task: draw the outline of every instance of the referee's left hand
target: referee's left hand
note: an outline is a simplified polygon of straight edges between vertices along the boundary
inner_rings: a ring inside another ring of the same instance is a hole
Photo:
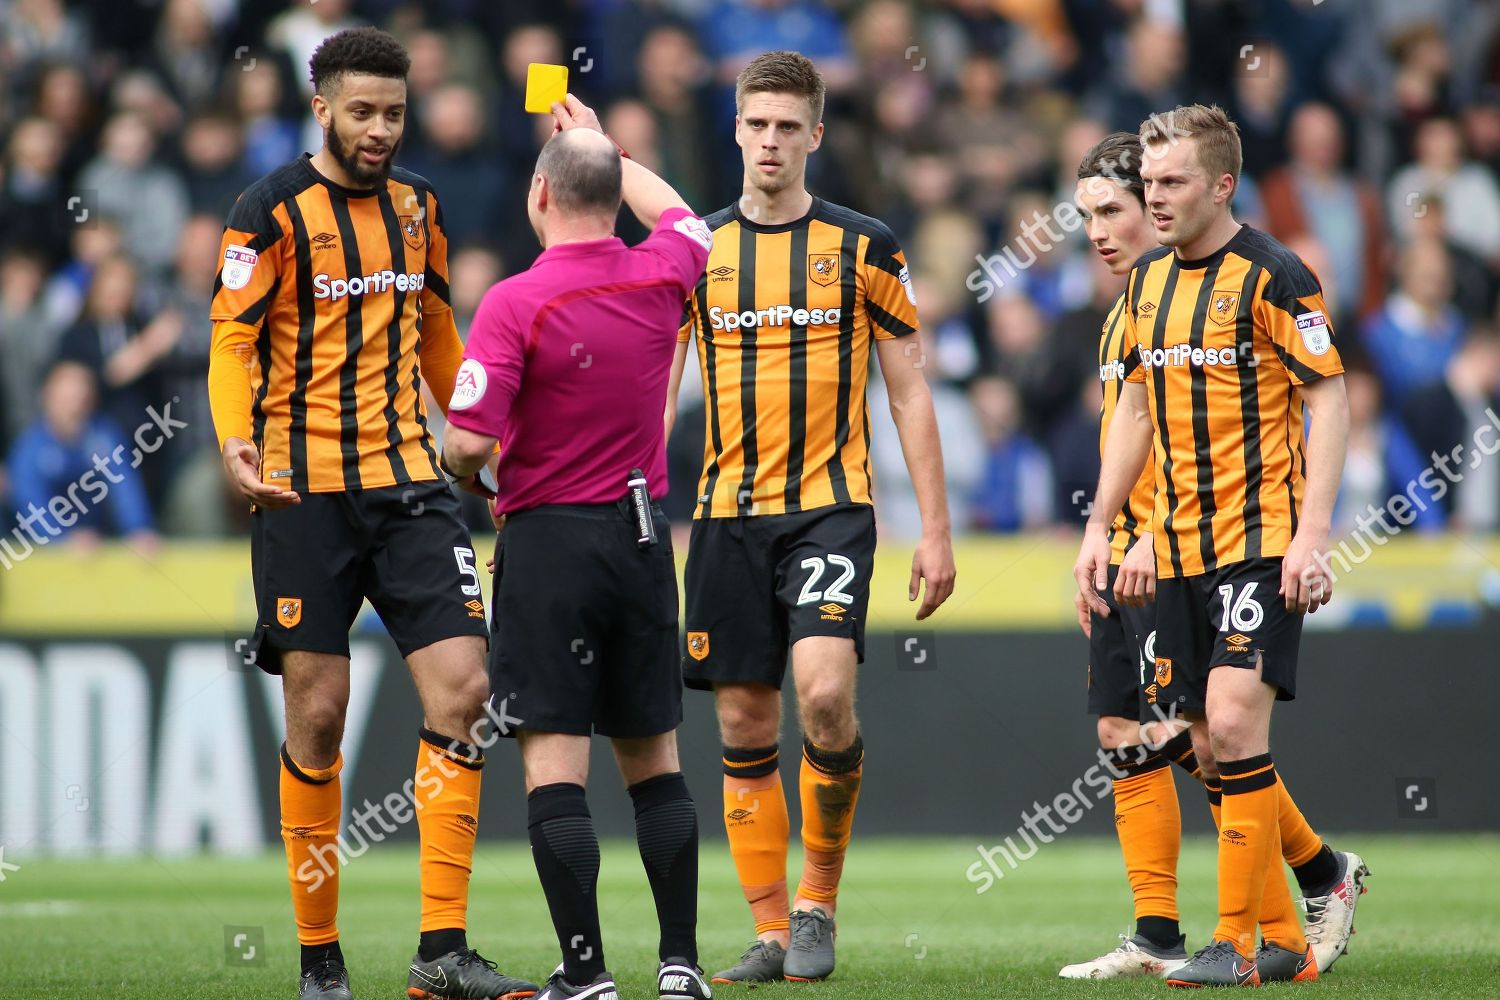
[[[916,614],[916,620],[920,621],[929,617],[953,592],[956,575],[956,571],[950,538],[944,534],[923,537],[915,550],[909,587],[909,601],[916,601],[920,593],[922,599]],[[925,594],[921,592],[921,583],[926,580]]]

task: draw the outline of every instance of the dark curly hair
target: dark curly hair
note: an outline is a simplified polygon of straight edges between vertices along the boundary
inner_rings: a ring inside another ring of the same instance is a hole
[[[312,83],[316,92],[327,98],[343,75],[353,73],[405,80],[410,67],[410,57],[402,45],[390,33],[371,27],[359,27],[342,31],[325,39],[314,52],[309,62]]]

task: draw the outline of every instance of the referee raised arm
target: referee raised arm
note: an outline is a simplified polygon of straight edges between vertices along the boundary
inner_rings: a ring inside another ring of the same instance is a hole
[[[531,268],[492,287],[478,310],[454,390],[444,451],[445,470],[457,479],[474,475],[499,445],[496,511],[506,518],[496,547],[491,656],[492,690],[517,725],[525,771],[531,845],[564,958],[538,1000],[562,997],[614,998],[615,984],[606,970],[596,902],[599,850],[585,795],[590,733],[608,736],[635,806],[639,844],[661,923],[659,995],[688,998],[709,997],[696,954],[697,829],[695,808],[678,765],[675,731],[682,718],[676,580],[668,524],[653,499],[667,490],[663,414],[682,305],[705,266],[713,238],[668,184],[620,154],[587,108],[571,96],[553,109],[560,128],[540,153],[528,198],[528,214],[544,250]],[[612,233],[622,198],[652,234],[630,249]]]

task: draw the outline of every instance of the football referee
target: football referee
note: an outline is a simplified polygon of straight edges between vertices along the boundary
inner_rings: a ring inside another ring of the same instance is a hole
[[[492,689],[517,724],[527,787],[530,842],[564,958],[537,1000],[571,997],[615,1000],[617,987],[605,967],[596,897],[600,851],[585,796],[591,732],[608,736],[635,807],[638,844],[656,902],[661,931],[657,990],[661,997],[706,998],[711,994],[696,963],[697,831],[695,808],[679,767],[675,731],[682,718],[675,568],[667,523],[654,499],[667,491],[663,415],[682,304],[705,267],[713,237],[668,184],[628,158],[600,131],[594,113],[571,96],[553,108],[559,129],[540,154],[528,195],[528,214],[544,251],[529,270],[495,285],[480,304],[456,382],[443,454],[448,475],[467,478],[488,461],[499,441],[496,514],[504,519],[494,558],[491,664]],[[652,233],[637,247],[628,248],[612,232],[622,199]]]

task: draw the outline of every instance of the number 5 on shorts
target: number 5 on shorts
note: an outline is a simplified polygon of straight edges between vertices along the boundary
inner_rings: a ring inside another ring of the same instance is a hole
[[[810,557],[802,560],[801,567],[811,571],[799,594],[797,604],[802,605],[810,604],[825,600],[851,605],[855,603],[855,598],[843,590],[857,576],[853,561],[842,555],[830,552],[826,558]],[[829,565],[839,568],[842,572],[826,588],[819,590],[817,585]]]
[[[480,595],[483,591],[475,563],[475,554],[472,548],[464,546],[454,546],[453,551],[461,575],[469,581],[462,584],[461,588],[463,595],[472,597]]]

